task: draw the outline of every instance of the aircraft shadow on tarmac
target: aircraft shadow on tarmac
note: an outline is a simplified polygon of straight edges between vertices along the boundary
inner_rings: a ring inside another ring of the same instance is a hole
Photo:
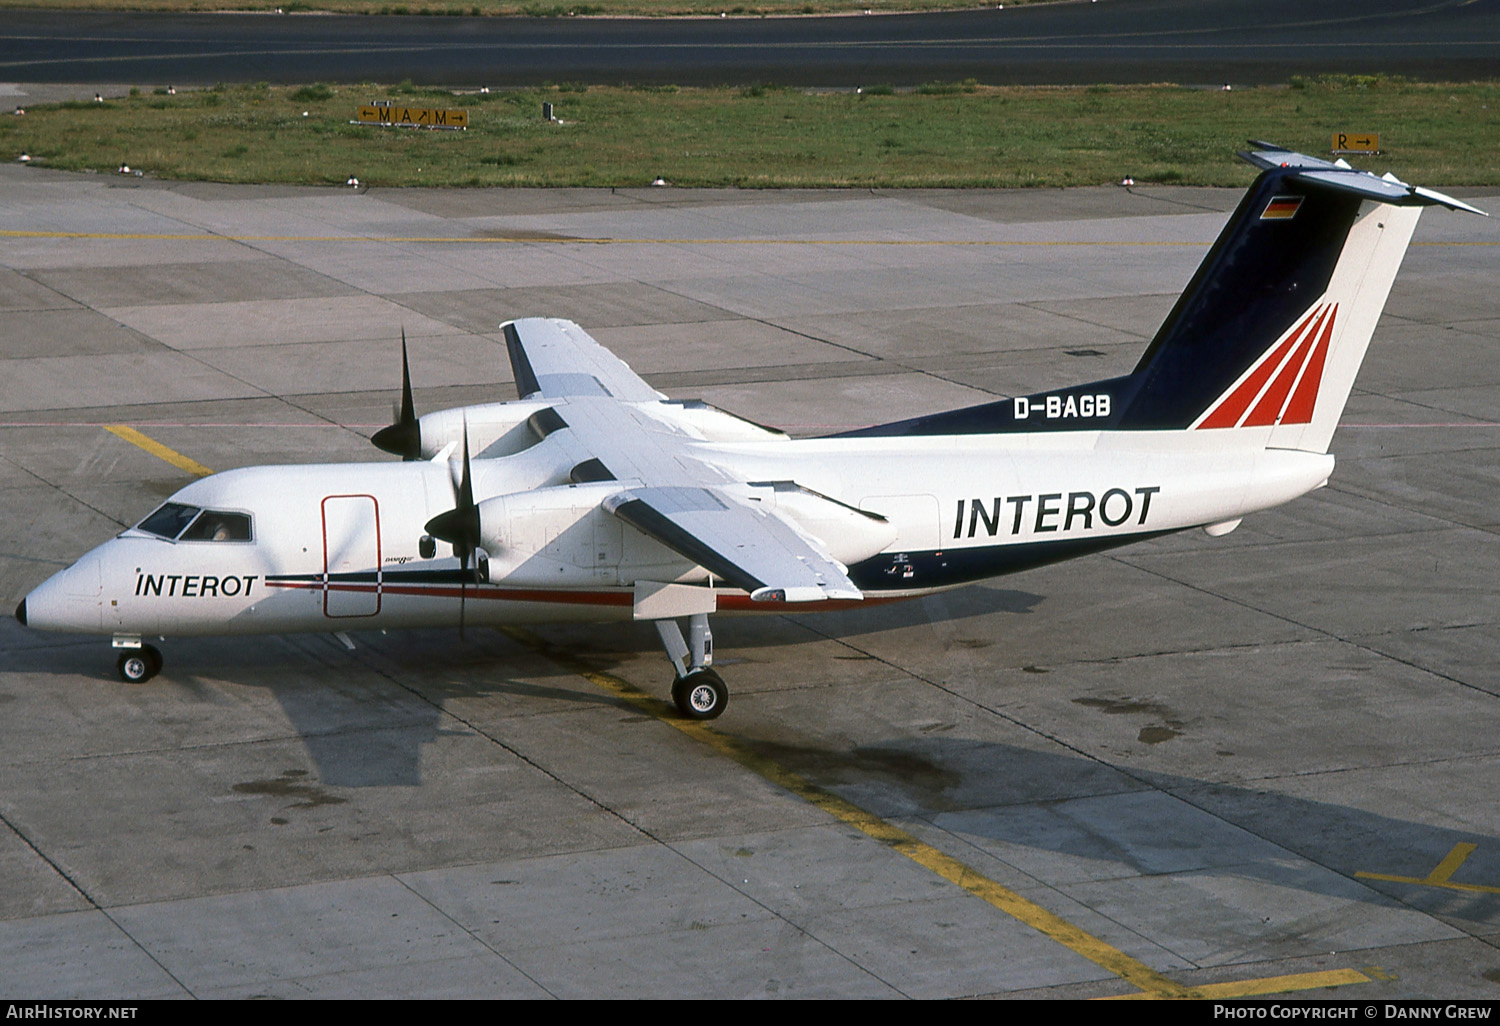
[[[173,687],[208,702],[220,701],[211,682],[265,689],[304,742],[323,785],[339,787],[420,786],[421,747],[440,736],[444,701],[500,695],[514,700],[514,708],[500,715],[525,715],[554,708],[619,705],[619,700],[580,680],[576,673],[492,629],[470,625],[461,639],[456,628],[349,633],[356,647],[351,652],[330,634],[170,638],[162,643],[168,669],[144,688]],[[1025,614],[1043,600],[1041,595],[980,585],[945,594],[941,602],[917,600],[835,615],[723,617],[714,628],[735,649],[770,648],[992,614]],[[97,680],[101,687],[121,687],[110,649],[95,638],[68,638],[30,633],[8,618],[0,626],[0,647],[8,651],[8,671],[34,675],[65,675]],[[537,627],[549,644],[582,658],[591,669],[608,672],[627,660],[648,659],[665,684],[671,671],[649,624],[587,623]],[[570,683],[554,685],[544,681],[559,677]]]
[[[1463,880],[1500,884],[1500,838],[1459,831],[1244,784],[1116,766],[1039,741],[1039,748],[921,733],[899,744],[841,747],[783,726],[754,728],[759,737],[727,720],[717,728],[755,752],[884,818],[925,820],[1015,867],[1050,881],[1059,872],[1083,883],[1135,876],[1228,877],[1311,895],[1395,909],[1409,908],[1493,929],[1500,921],[1500,895],[1353,877],[1360,870],[1423,879],[1459,844],[1480,846],[1464,865]],[[548,658],[546,646],[572,645],[573,655],[598,669],[660,654],[646,625],[614,624],[548,628],[543,647],[527,647],[497,631],[470,627],[461,643],[455,629],[356,634],[352,653],[330,636],[306,635],[173,641],[170,670],[145,688],[171,687],[211,702],[223,701],[215,682],[268,693],[305,744],[316,773],[241,784],[239,789],[313,802],[343,802],[331,789],[422,785],[422,747],[457,729],[443,722],[465,699],[486,698],[483,723],[464,721],[486,733],[525,731],[525,718],[587,706],[639,712]],[[726,646],[740,650],[805,643],[934,622],[934,613],[956,619],[997,613],[1026,614],[1043,598],[1026,592],[974,586],[947,594],[939,605],[916,602],[815,619],[816,635],[794,617],[726,618],[717,626]],[[17,640],[8,669],[20,674],[98,677],[101,686],[120,687],[96,639],[40,645],[12,624],[0,628],[0,645]]]

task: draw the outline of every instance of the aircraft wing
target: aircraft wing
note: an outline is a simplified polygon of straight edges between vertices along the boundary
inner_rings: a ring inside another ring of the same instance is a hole
[[[646,402],[667,398],[651,387],[626,364],[572,322],[556,319],[528,318],[504,323],[502,327],[517,388],[521,399],[536,397],[549,399],[576,396],[604,396],[627,402]]]
[[[759,600],[809,601],[862,598],[862,594],[822,544],[779,514],[760,507],[743,482],[693,453],[693,434],[664,413],[658,402],[665,398],[577,326],[562,320],[526,319],[503,325],[520,394],[557,400],[552,408],[559,426],[565,426],[591,458],[573,469],[575,480],[618,480],[623,488],[605,503],[606,511]]]
[[[862,599],[862,594],[839,565],[821,546],[775,514],[745,502],[720,489],[686,486],[632,488],[618,493],[605,502],[605,509],[650,537],[700,565],[719,578],[750,593],[753,600],[802,602],[829,599]]]
[[[813,601],[831,598],[860,599],[862,594],[821,544],[749,497],[743,482],[692,454],[687,435],[648,415],[643,408],[592,396],[577,396],[560,401],[554,410],[596,462],[590,479],[616,479],[626,486],[605,504],[605,510],[759,600]]]

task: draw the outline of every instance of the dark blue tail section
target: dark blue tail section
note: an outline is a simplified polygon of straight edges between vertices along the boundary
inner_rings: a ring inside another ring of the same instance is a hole
[[[1178,430],[1188,428],[1315,305],[1327,290],[1363,204],[1370,200],[1401,205],[1456,204],[1447,197],[1306,156],[1255,143],[1263,149],[1240,156],[1262,169],[1130,375],[844,433],[836,437],[1118,430]]]
[[[1116,427],[1127,430],[1187,428],[1325,293],[1362,203],[1361,197],[1299,181],[1295,170],[1265,170],[1246,195],[1130,377],[1131,393]]]

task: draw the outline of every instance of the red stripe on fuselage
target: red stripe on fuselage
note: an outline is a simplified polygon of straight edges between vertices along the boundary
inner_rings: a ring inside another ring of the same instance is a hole
[[[501,588],[479,585],[461,589],[454,586],[433,586],[354,584],[328,584],[328,590],[360,592],[381,592],[385,595],[438,598],[624,607],[634,604],[633,591],[585,591]],[[830,600],[804,603],[768,602],[754,601],[745,593],[719,593],[717,605],[720,611],[752,612],[831,611],[850,609],[901,601],[916,596],[868,597],[863,600]],[[315,581],[267,581],[269,587],[322,590],[326,585]]]

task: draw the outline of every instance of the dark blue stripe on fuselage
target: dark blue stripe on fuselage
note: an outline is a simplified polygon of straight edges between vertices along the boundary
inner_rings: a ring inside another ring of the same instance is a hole
[[[851,566],[848,576],[866,594],[896,590],[949,587],[1018,572],[1175,533],[1171,531],[1150,531],[1130,534],[919,552],[885,553]]]
[[[1013,398],[980,405],[836,434],[836,438],[992,434],[1049,431],[1107,430],[1117,426],[1124,403],[1133,392],[1135,381],[1128,376],[1059,389],[1022,398],[1023,407]],[[1086,399],[1091,409],[1096,408],[1100,396],[1108,396],[1110,413],[1104,416],[1082,414]],[[1049,401],[1057,406],[1056,416],[1050,416],[1048,410]]]

